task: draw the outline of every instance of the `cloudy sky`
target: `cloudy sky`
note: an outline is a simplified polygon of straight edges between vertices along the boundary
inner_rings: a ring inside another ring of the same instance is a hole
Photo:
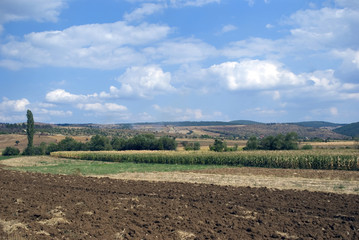
[[[51,123],[124,123],[156,121],[252,120],[264,122],[288,122],[321,120],[342,123],[359,122],[359,0],[157,0],[0,0],[0,122],[26,122],[26,109],[32,109],[35,121]]]

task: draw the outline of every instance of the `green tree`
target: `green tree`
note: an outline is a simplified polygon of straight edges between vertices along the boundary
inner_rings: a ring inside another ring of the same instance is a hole
[[[221,140],[217,139],[216,138],[214,144],[210,146],[210,150],[212,151],[221,152],[225,151],[227,147],[225,142]]]
[[[258,149],[259,145],[259,141],[258,141],[257,137],[253,136],[251,137],[250,138],[247,142],[246,145],[247,146],[243,149],[246,150],[254,150]]]
[[[108,138],[104,136],[98,135],[96,135],[91,138],[89,145],[91,151],[111,150],[112,150],[112,147]]]
[[[284,143],[285,147],[284,149],[287,150],[294,150],[298,149],[298,134],[294,132],[291,132],[286,134]]]
[[[27,135],[28,143],[27,147],[30,148],[34,147],[33,146],[33,139],[35,131],[34,126],[34,120],[32,112],[29,110],[27,110]]]

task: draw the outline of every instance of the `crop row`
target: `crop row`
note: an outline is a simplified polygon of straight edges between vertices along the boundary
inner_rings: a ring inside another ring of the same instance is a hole
[[[188,152],[166,151],[82,151],[72,152],[74,151],[54,152],[50,156],[65,158],[89,160],[116,162],[151,163],[170,164],[205,164],[218,165],[264,167],[271,168],[313,169],[344,170],[359,170],[359,153],[356,151],[316,151],[271,151],[229,152],[224,153],[210,152]]]

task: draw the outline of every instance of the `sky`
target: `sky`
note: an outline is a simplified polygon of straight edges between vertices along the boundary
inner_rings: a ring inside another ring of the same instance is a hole
[[[0,0],[0,122],[16,123],[26,121],[26,110],[30,108],[36,122],[53,123],[126,123],[176,121],[217,121],[248,120],[267,122],[329,121],[339,123],[359,122],[359,0],[95,0]]]

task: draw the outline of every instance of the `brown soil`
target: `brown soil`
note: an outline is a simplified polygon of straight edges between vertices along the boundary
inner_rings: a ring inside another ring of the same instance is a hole
[[[98,178],[28,173],[0,169],[0,239],[269,239],[273,238],[282,239],[359,239],[359,199],[357,195],[287,190],[273,190],[265,188],[236,187],[199,184],[118,180],[107,178]]]

